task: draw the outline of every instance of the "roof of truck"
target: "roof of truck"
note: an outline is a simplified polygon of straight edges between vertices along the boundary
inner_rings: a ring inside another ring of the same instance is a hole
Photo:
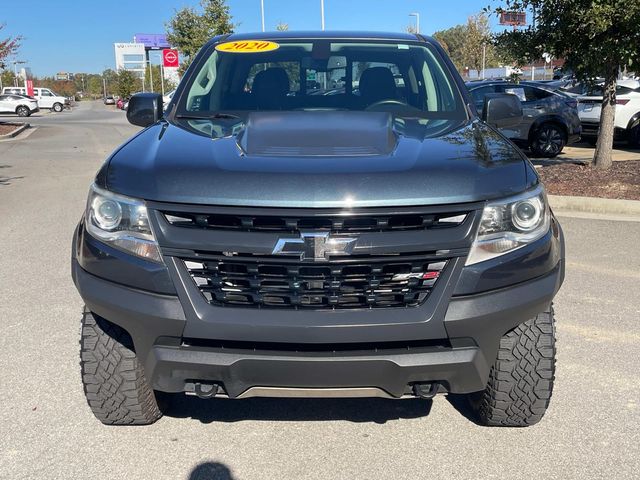
[[[425,37],[403,32],[384,32],[362,31],[278,31],[266,32],[244,33],[234,33],[224,39],[227,41],[234,41],[264,39],[342,39],[365,40],[367,39],[376,40],[415,41],[420,41]]]

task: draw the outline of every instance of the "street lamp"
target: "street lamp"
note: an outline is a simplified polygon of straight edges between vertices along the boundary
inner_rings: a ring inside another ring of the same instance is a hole
[[[482,78],[484,81],[485,77],[485,73],[486,55],[486,42],[483,42],[482,45]]]
[[[419,34],[420,32],[420,28],[419,17],[420,17],[419,13],[415,12],[409,14],[410,17],[416,17],[416,33]]]
[[[261,7],[261,18],[262,32],[265,32],[265,21],[264,4],[264,0],[262,0],[260,1]]]
[[[324,31],[325,29],[325,23],[324,4],[324,0],[322,0],[320,1],[321,5],[321,30]]]

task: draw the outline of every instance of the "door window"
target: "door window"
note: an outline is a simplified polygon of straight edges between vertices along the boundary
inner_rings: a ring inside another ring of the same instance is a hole
[[[525,102],[528,100],[525,91],[526,90],[522,87],[505,87],[504,89],[504,93],[509,94],[511,94],[517,96],[521,102]]]

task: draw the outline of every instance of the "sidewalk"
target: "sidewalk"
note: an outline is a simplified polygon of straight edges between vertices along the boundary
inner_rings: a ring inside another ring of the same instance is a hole
[[[542,166],[563,164],[564,163],[579,163],[590,164],[593,160],[595,148],[587,143],[582,142],[565,147],[562,153],[557,157],[552,159],[538,158],[529,156],[532,163],[537,167]],[[623,142],[615,143],[612,155],[613,161],[627,161],[640,160],[640,149],[634,149],[630,148]]]

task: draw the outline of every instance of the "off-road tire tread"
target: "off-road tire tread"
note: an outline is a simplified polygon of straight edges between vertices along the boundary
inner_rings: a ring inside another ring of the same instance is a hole
[[[516,327],[501,338],[497,358],[491,369],[486,389],[470,396],[471,404],[481,424],[489,426],[502,426],[523,427],[536,424],[542,419],[550,403],[555,377],[555,329],[553,307]]]
[[[148,425],[158,420],[162,415],[153,391],[146,380],[143,368],[135,353],[130,335],[123,329],[85,310],[83,314],[81,333],[81,353],[80,360],[83,386],[87,401],[94,415],[105,425]]]

